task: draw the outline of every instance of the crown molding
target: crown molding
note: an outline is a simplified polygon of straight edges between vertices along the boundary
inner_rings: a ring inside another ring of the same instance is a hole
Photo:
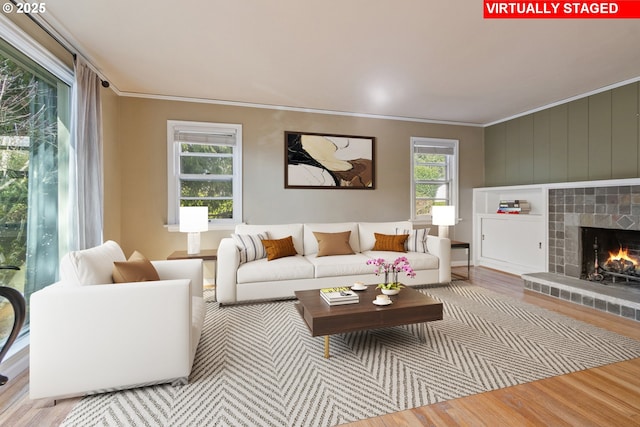
[[[130,92],[124,92],[114,89],[119,96],[128,97],[150,99],[172,101],[199,103],[211,104],[251,108],[255,108],[308,113],[343,116],[376,119],[401,121],[460,126],[473,127],[482,127],[485,125],[474,123],[468,123],[462,122],[433,120],[409,117],[372,114],[318,109],[288,106],[232,101],[201,98],[149,94]]]

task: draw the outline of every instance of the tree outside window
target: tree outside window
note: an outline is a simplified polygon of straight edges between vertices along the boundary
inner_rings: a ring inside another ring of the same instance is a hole
[[[426,218],[430,216],[432,205],[457,205],[457,147],[458,141],[426,138],[411,138],[412,148],[412,219]]]
[[[60,236],[58,211],[59,179],[59,127],[63,122],[58,116],[59,102],[68,99],[68,86],[10,46],[2,42],[0,46],[0,266],[19,266],[20,270],[0,269],[0,284],[14,288],[22,292],[27,300],[27,312],[30,294],[56,281],[59,258],[59,240]],[[0,342],[4,342],[13,324],[12,306],[5,301],[0,301]],[[28,318],[22,330],[28,328]]]

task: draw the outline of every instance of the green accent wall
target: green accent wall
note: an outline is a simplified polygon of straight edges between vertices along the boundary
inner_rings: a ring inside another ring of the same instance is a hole
[[[602,92],[507,121],[486,127],[484,132],[485,142],[485,186],[496,186],[627,178],[638,177],[640,170],[640,81]]]

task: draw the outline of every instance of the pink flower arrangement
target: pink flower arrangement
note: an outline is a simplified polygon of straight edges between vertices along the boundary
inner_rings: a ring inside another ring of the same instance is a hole
[[[380,285],[379,287],[390,288],[399,288],[401,287],[398,282],[398,274],[401,272],[405,272],[409,278],[415,277],[416,275],[407,258],[403,256],[401,256],[391,263],[381,258],[367,260],[367,265],[372,265],[376,266],[375,274],[377,275],[384,274],[385,278],[384,286]],[[389,284],[389,274],[392,274],[392,282]]]

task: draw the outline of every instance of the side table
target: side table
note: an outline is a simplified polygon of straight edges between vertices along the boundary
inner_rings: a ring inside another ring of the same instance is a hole
[[[175,251],[167,257],[168,260],[187,259],[201,259],[206,262],[207,261],[211,261],[215,262],[213,270],[213,281],[209,284],[205,279],[205,287],[210,287],[214,286],[217,270],[217,249],[208,249],[202,250],[196,254],[190,254],[185,250]]]
[[[205,261],[217,261],[217,249],[209,249],[207,250],[202,250],[196,254],[188,254],[188,252],[183,250],[181,251],[175,251],[167,257],[168,260],[183,259],[201,259]]]
[[[469,279],[470,275],[470,243],[461,241],[451,240],[451,248],[454,249],[466,249],[467,253],[467,275],[466,279]]]

